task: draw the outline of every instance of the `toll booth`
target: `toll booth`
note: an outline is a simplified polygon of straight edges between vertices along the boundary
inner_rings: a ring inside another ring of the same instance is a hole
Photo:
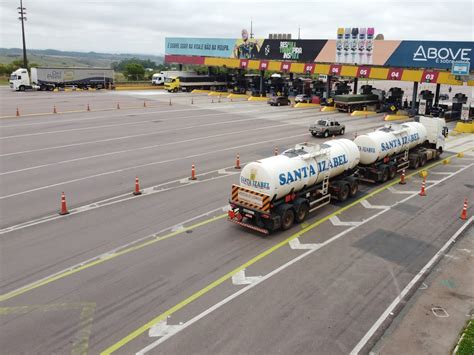
[[[419,108],[418,113],[418,114],[423,115],[429,115],[433,106],[434,98],[435,96],[432,91],[428,90],[424,90],[419,93],[420,103],[423,99],[424,103],[424,104],[421,110],[421,112]]]
[[[342,82],[337,82],[335,83],[334,92],[333,96],[338,95],[346,95],[350,93],[352,89],[351,88],[347,82],[346,82],[340,81]]]

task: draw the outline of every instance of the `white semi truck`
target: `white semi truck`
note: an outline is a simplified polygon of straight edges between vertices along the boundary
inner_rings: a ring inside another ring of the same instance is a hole
[[[15,91],[36,90],[52,90],[56,88],[62,88],[66,86],[74,86],[80,88],[105,88],[113,84],[114,78],[114,70],[107,68],[47,68],[40,67],[36,68],[31,68],[31,77],[26,69],[21,68],[12,73],[9,80],[10,88]]]
[[[374,132],[358,136],[354,141],[346,139],[333,139],[320,145],[307,143],[299,144],[279,155],[249,163],[243,168],[238,186],[233,184],[228,215],[229,221],[265,234],[280,229],[287,230],[295,223],[301,223],[307,218],[309,213],[329,203],[333,197],[342,202],[358,193],[359,181],[383,182],[395,176],[396,172],[409,167],[418,168],[431,159],[438,159],[443,150],[447,129],[442,118],[420,117],[419,121],[384,127]]]
[[[393,178],[397,172],[410,168],[416,169],[426,164],[429,160],[438,159],[444,149],[445,139],[447,136],[448,130],[444,119],[440,118],[420,116],[418,122],[409,122],[398,125],[388,125],[375,131],[356,137],[354,141],[360,152],[359,179],[371,182],[384,182]]]

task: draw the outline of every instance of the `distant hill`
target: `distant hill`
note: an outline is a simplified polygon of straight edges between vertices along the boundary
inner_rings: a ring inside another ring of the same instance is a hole
[[[127,54],[129,53],[120,54],[88,52],[63,51],[51,49],[42,50],[32,49],[27,50],[28,61],[31,63],[36,63],[41,66],[48,66],[52,67],[57,66],[82,66],[105,67],[110,67],[111,63],[120,61],[124,59],[136,58],[140,59],[153,61],[157,64],[163,64],[163,56],[159,56],[142,54]],[[11,63],[13,60],[22,59],[22,49],[18,48],[0,48],[0,64],[6,64]]]

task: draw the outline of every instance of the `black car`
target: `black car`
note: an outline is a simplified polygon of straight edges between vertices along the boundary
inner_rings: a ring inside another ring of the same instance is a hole
[[[271,97],[268,101],[268,105],[269,104],[272,106],[279,106],[290,105],[291,101],[285,96],[273,96],[275,97]]]

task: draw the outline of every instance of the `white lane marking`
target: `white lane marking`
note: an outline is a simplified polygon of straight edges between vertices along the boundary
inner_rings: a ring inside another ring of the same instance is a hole
[[[319,244],[319,248],[311,249],[286,263],[262,277],[260,280],[245,287],[214,305],[183,324],[183,327],[179,330],[181,331],[228,303],[242,294],[243,294],[273,276],[309,255],[337,240],[362,225],[374,219],[388,211],[393,207],[397,205],[406,202],[417,195],[410,195],[390,207],[390,208],[382,210],[365,220],[358,226],[353,226],[336,235],[322,243]],[[179,332],[177,332],[170,335],[164,336],[136,353],[142,355],[153,349]],[[471,164],[453,174],[455,175],[474,165],[474,164]],[[442,181],[450,178],[453,176],[448,176],[436,184],[426,188],[429,189],[435,186]],[[473,217],[468,221],[471,222]]]
[[[184,229],[184,226],[182,224],[178,224],[171,228],[171,232],[174,232]]]
[[[389,187],[388,190],[393,193],[396,194],[411,194],[411,195],[419,193],[419,191],[401,191],[396,189],[392,187]]]
[[[345,221],[341,221],[337,216],[333,216],[328,220],[335,226],[357,226],[361,224],[361,222]]]
[[[97,174],[87,176],[53,184],[31,189],[7,195],[1,196],[0,200],[17,196],[46,189],[76,182],[123,172],[145,167],[162,164],[193,158],[209,155],[214,155],[217,153],[213,150],[207,152],[190,155],[183,157],[176,158],[133,166]],[[265,144],[277,141],[289,140],[295,138],[296,138],[308,135],[305,133],[303,134],[289,136],[278,138],[273,138],[269,140],[240,145],[227,148],[220,149],[219,152],[221,152],[233,150],[252,146]]]
[[[236,134],[248,132],[248,129],[218,134],[207,136],[203,136],[179,141],[175,141],[167,143],[153,145],[136,148],[127,149],[116,151],[100,154],[89,156],[66,160],[24,168],[0,173],[0,176],[8,175],[22,172],[45,168],[50,168],[48,167],[54,166],[92,159],[100,158],[110,156],[139,151],[158,148],[173,145],[180,144],[221,137],[223,136],[236,135]],[[291,125],[290,123],[283,123],[283,124],[254,128],[251,131],[265,130],[274,128],[278,128]]]
[[[453,173],[451,172],[434,172],[430,171],[430,174],[435,175],[450,175]]]
[[[373,205],[367,200],[363,200],[362,202],[361,200],[361,204],[364,208],[371,209],[385,209],[389,208],[389,206],[381,205]]]
[[[96,260],[105,259],[115,254],[121,250],[126,249],[134,245],[142,242],[149,239],[160,239],[160,235],[167,231],[171,231],[172,226],[163,229],[157,232],[137,239],[100,254],[89,259],[83,261],[72,266],[49,275],[13,290],[9,292],[17,293],[28,289],[37,284],[78,268],[79,268]],[[226,206],[222,206],[193,217],[179,223],[177,223],[181,225],[185,225],[201,218],[206,217],[222,210]]]
[[[167,320],[163,320],[154,326],[150,328],[148,333],[150,337],[160,337],[174,334],[175,333],[180,330],[183,326],[182,324],[174,325],[169,325],[167,324]]]
[[[252,120],[252,118],[248,119],[236,120],[232,120],[221,122],[216,122],[189,126],[187,127],[170,129],[166,130],[154,131],[151,133],[146,133],[124,136],[91,141],[82,142],[50,147],[22,151],[2,154],[1,153],[0,157],[10,156],[37,152],[50,150],[61,149],[65,148],[85,145],[115,141],[128,139],[133,138],[143,137],[155,135],[163,133],[186,130],[209,126],[226,124],[235,122],[238,123],[238,122]],[[216,114],[212,114],[196,115],[189,118],[189,119],[212,116],[217,115],[222,115],[222,113],[217,113]],[[175,117],[172,119],[188,118],[184,116],[182,117]]]
[[[299,238],[294,238],[296,239],[292,239],[289,243],[290,248],[294,250],[312,250],[320,248],[321,244],[317,243],[309,243],[301,244]]]
[[[260,281],[262,278],[262,276],[246,276],[245,269],[241,270],[232,276],[232,283],[235,285],[247,285]]]
[[[429,183],[434,183],[438,180],[427,180],[424,182]]]
[[[160,113],[169,113],[191,111],[204,111],[207,109],[201,108],[195,108],[191,109],[168,110],[164,111],[150,111],[135,113],[131,111],[120,111],[125,115],[117,116],[103,115],[84,118],[79,118],[67,120],[58,120],[57,116],[53,116],[53,114],[49,117],[52,121],[44,122],[39,122],[19,124],[5,125],[0,125],[0,129],[7,128],[12,128],[32,126],[51,124],[59,124],[73,122],[80,122],[92,120],[107,119],[136,119],[136,114],[143,115],[153,114]],[[113,108],[108,111],[115,111]],[[77,112],[79,114],[83,112],[78,112]]]
[[[397,297],[393,301],[377,320],[369,330],[362,338],[359,342],[353,349],[350,353],[352,355],[358,354],[386,319],[394,310],[395,308],[403,299],[413,287],[425,274],[451,244],[455,242],[458,237],[473,221],[473,217],[472,217],[462,225],[462,226],[442,247],[430,260],[418,273],[407,285]]]
[[[69,214],[65,217],[68,217],[80,213],[103,207],[109,206],[150,195],[177,189],[181,186],[176,186],[168,188],[164,186],[174,184],[178,180],[174,180],[146,188],[142,190],[142,195],[135,196],[129,192],[127,193],[115,196],[71,209],[69,209]],[[0,229],[0,235],[48,222],[64,217],[58,214],[54,214],[7,227]],[[227,177],[228,175],[224,176],[216,176],[216,177],[192,181],[187,178],[179,180],[182,184],[183,182],[190,183],[203,183],[218,179]],[[209,171],[197,176],[198,178],[215,172],[216,171]],[[233,173],[237,174],[238,172]]]

